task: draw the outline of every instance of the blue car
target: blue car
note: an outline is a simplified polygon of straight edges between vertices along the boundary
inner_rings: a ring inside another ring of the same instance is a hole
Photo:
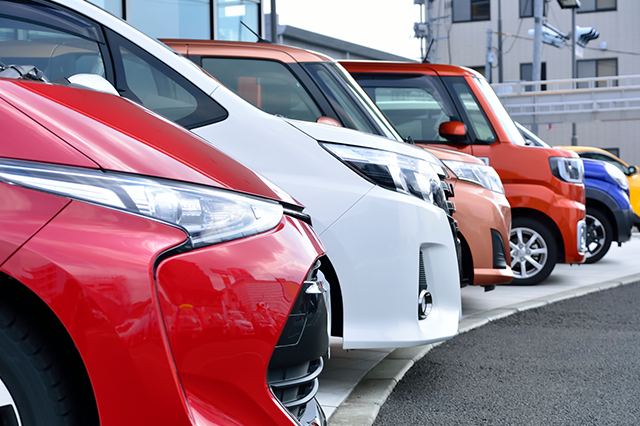
[[[620,245],[631,238],[634,217],[629,197],[629,185],[626,176],[614,165],[602,161],[583,158],[585,181],[586,197],[587,251],[585,263],[594,263],[601,259],[608,251],[613,241]],[[530,146],[537,146],[550,147],[529,130],[516,122],[518,128],[525,139]]]
[[[620,170],[612,164],[597,160],[583,159],[585,172],[587,240],[587,256],[586,263],[594,263],[603,257],[608,251],[612,241],[622,244],[631,238],[633,223],[633,211],[631,207],[629,196],[629,187],[627,178]]]

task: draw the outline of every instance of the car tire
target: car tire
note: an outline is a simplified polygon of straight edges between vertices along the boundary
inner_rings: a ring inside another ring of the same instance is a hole
[[[511,266],[514,275],[513,284],[528,285],[534,285],[540,283],[548,277],[554,268],[557,261],[557,242],[552,233],[546,225],[534,219],[526,217],[514,217],[510,236]]]
[[[611,245],[613,237],[613,228],[610,221],[602,211],[596,208],[591,207],[587,207],[586,212],[586,230],[587,250],[585,263],[591,264],[596,262],[606,255]]]
[[[64,373],[46,342],[38,331],[25,317],[4,302],[0,302],[0,424],[4,425],[71,426],[79,424],[75,419],[76,414],[72,406],[72,400]]]

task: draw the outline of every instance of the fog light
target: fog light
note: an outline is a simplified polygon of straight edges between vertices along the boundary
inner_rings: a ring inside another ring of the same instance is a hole
[[[426,319],[432,309],[432,296],[426,289],[421,291],[419,295],[418,306],[418,311],[419,319]]]
[[[582,253],[586,253],[587,251],[586,240],[586,221],[584,220],[580,220],[577,224],[577,238],[578,252]]]

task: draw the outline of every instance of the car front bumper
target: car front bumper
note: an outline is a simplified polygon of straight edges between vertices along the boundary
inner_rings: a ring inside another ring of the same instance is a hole
[[[511,263],[509,245],[509,240],[511,225],[511,213],[510,206],[505,196],[486,189],[476,184],[458,180],[455,186],[455,194],[456,212],[454,216],[458,222],[459,229],[470,249],[474,271],[473,284],[482,286],[509,283],[513,278],[513,273],[510,267]],[[504,267],[495,267],[501,264],[494,248],[495,244],[492,237],[492,230],[496,231],[502,241],[504,261]]]
[[[335,268],[340,283],[344,308],[343,345],[344,349],[359,348],[386,348],[414,346],[446,340],[456,335],[461,309],[459,272],[455,246],[450,226],[444,211],[415,197],[395,192],[375,186],[320,235]],[[419,320],[418,305],[421,285],[425,285],[432,298],[431,312],[425,319]]]

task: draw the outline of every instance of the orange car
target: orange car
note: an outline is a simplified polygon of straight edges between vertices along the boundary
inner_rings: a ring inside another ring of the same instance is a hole
[[[511,249],[511,264],[514,274],[514,283],[536,284],[544,280],[552,271],[556,263],[581,263],[585,261],[586,240],[584,171],[582,163],[577,154],[563,150],[528,146],[520,133],[486,80],[478,72],[462,67],[424,63],[352,62],[340,62],[354,77],[403,137],[411,137],[418,144],[434,144],[474,155],[494,167],[502,180],[512,210]]]
[[[403,140],[374,104],[343,68],[330,58],[294,47],[263,43],[230,42],[197,40],[161,40],[168,46],[189,58],[246,100],[267,112],[295,119],[333,124],[398,140]],[[462,251],[462,285],[479,285],[490,291],[498,284],[511,282],[513,275],[510,266],[510,253],[506,250],[511,222],[510,207],[499,178],[493,169],[472,156],[439,149],[425,148],[444,162],[449,170],[449,181],[455,189],[455,205]]]

